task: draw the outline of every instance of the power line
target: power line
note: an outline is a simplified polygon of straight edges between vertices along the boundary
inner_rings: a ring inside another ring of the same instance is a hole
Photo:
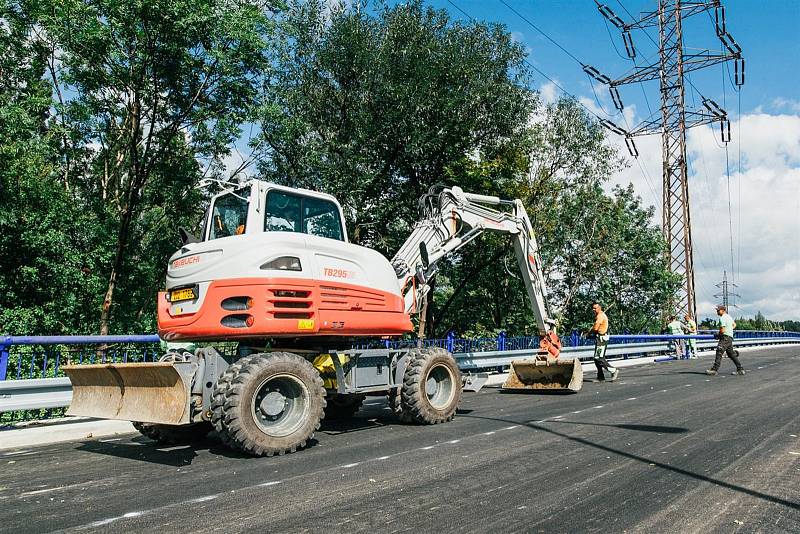
[[[580,66],[586,72],[587,64],[582,61],[575,55],[568,50],[545,32],[529,19],[511,6],[504,0],[498,0],[517,16],[546,38]],[[644,168],[638,158],[635,158],[643,176],[654,198],[654,202],[657,206],[657,196],[653,188],[649,175]],[[571,96],[590,113],[602,122],[604,119],[592,111],[586,106],[581,103],[576,97],[557,84],[556,84],[562,91]],[[614,116],[606,111],[596,94],[591,78],[589,77],[593,94],[600,110],[608,116]],[[462,13],[472,20],[475,20],[458,6],[450,0],[446,0]],[[627,117],[620,111],[626,126],[630,129],[628,124]],[[536,70],[552,82],[554,81],[537,68]],[[651,115],[652,117],[652,110],[650,110]]]
[[[585,64],[552,38],[546,33],[537,26],[531,21],[525,17],[512,7],[504,0],[498,0],[520,18],[527,23],[546,38],[552,43],[575,61],[582,66]]]

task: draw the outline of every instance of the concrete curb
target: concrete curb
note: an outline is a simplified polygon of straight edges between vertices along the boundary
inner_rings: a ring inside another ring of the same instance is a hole
[[[65,418],[38,422],[34,425],[28,425],[4,430],[0,430],[0,451],[66,442],[112,437],[137,433],[130,421],[106,420],[67,417]]]

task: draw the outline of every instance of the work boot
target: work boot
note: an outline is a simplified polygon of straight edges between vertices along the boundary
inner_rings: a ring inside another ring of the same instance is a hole
[[[745,370],[743,369],[739,369],[737,370],[732,372],[731,374],[734,375],[744,376],[745,374]]]
[[[611,377],[610,381],[612,381],[612,382],[616,380],[619,374],[619,370],[616,368],[612,369],[614,370],[610,370]]]
[[[713,376],[718,374],[717,370],[713,369],[708,369],[707,371],[706,369],[706,374],[710,376]]]
[[[605,382],[605,378],[604,375],[598,375],[597,377],[597,381],[600,382]]]

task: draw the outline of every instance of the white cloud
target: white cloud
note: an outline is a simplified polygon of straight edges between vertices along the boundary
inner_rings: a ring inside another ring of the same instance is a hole
[[[772,105],[778,110],[786,110],[790,112],[800,113],[800,101],[791,99],[787,99],[782,97],[778,97],[773,100]]]
[[[554,103],[558,100],[560,91],[554,82],[548,82],[541,85],[539,91],[541,99],[544,104],[550,104]]]
[[[733,139],[729,145],[727,165],[725,150],[720,141],[718,127],[705,126],[690,130],[686,140],[690,165],[689,180],[698,313],[701,317],[713,315],[713,305],[719,301],[714,295],[724,270],[728,270],[728,278],[739,286],[736,315],[753,316],[758,310],[772,320],[800,318],[800,116],[753,113],[732,124]],[[653,203],[657,209],[656,221],[660,222],[661,174],[661,150],[659,136],[636,138],[640,161],[611,179],[615,184],[632,182],[647,203]],[[728,183],[726,167],[730,168],[734,268],[731,273],[731,245],[728,211]],[[741,174],[738,169],[739,157],[738,139],[741,122]],[[648,182],[639,164],[650,177]]]

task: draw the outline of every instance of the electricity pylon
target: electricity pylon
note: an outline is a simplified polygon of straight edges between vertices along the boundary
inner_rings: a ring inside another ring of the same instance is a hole
[[[686,148],[686,129],[719,121],[722,142],[730,142],[730,124],[726,112],[711,99],[703,98],[703,109],[689,110],[685,108],[684,78],[686,73],[728,61],[734,61],[734,83],[741,86],[744,82],[744,61],[741,48],[728,33],[725,26],[725,10],[720,1],[658,0],[658,10],[641,14],[638,20],[627,23],[615,14],[608,6],[598,3],[599,12],[620,30],[628,57],[635,60],[636,52],[631,31],[657,27],[659,31],[659,61],[645,66],[637,66],[622,78],[612,79],[590,66],[584,66],[584,71],[595,80],[608,85],[614,106],[621,111],[623,106],[618,87],[629,84],[658,79],[661,93],[660,117],[650,117],[628,131],[606,119],[600,122],[610,130],[625,137],[626,144],[632,156],[639,156],[633,137],[660,133],[662,137],[662,229],[668,249],[670,271],[681,276],[682,286],[672,308],[679,313],[689,312],[696,317],[696,309]],[[721,43],[721,51],[701,50],[684,51],[682,26],[684,19],[714,9],[715,31]]]

